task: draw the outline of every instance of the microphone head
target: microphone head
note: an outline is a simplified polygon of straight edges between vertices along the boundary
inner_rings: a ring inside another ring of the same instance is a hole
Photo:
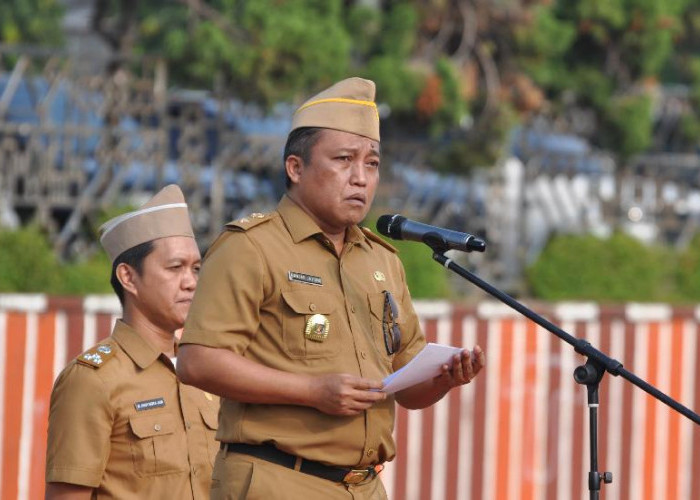
[[[486,248],[486,243],[484,240],[474,237],[468,243],[469,251],[473,251],[484,252]]]
[[[406,219],[398,214],[392,215],[383,215],[378,218],[376,225],[377,231],[381,234],[388,237],[396,239],[401,239],[400,223]]]

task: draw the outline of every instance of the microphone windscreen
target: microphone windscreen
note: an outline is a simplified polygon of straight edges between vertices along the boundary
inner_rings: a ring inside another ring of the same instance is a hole
[[[390,227],[392,220],[395,216],[393,215],[383,215],[378,218],[376,225],[377,231],[381,234],[385,236],[392,237],[390,230]]]

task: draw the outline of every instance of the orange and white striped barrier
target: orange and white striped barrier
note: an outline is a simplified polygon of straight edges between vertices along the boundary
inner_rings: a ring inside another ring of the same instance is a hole
[[[573,368],[586,361],[567,344],[501,303],[486,302],[467,308],[442,301],[417,301],[416,307],[429,341],[471,347],[478,342],[486,351],[487,367],[473,383],[454,391],[430,409],[398,412],[396,424],[397,457],[381,474],[391,500],[588,499],[589,443],[586,388],[573,382]],[[120,310],[116,297],[59,298],[42,295],[0,295],[0,481],[1,499],[43,499],[46,427],[52,381],[69,360],[108,334]],[[691,499],[700,489],[700,428],[625,380],[607,374],[601,383],[599,418],[599,470],[613,472],[613,483],[602,487],[602,499]],[[627,369],[698,413],[700,409],[700,328],[700,308],[680,308],[659,304],[632,304],[605,308],[592,303],[559,303],[530,306],[574,336],[585,338],[605,353],[622,362]]]

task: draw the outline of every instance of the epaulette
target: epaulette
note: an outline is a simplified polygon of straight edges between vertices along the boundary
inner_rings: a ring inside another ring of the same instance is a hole
[[[250,215],[230,222],[225,225],[227,229],[232,230],[242,230],[244,231],[268,221],[272,219],[271,214],[264,214],[255,212]]]
[[[116,349],[114,345],[110,343],[102,343],[95,346],[78,356],[76,360],[79,363],[95,368],[99,368],[101,367],[114,356]]]
[[[380,244],[389,250],[393,253],[397,253],[398,251],[396,248],[377,235],[372,232],[369,228],[365,227],[361,227],[362,231],[368,239],[372,241]]]

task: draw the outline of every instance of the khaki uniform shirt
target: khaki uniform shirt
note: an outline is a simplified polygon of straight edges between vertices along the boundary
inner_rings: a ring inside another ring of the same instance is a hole
[[[58,377],[52,392],[49,419],[46,474],[46,482],[64,482],[93,488],[93,498],[106,499],[146,498],[151,499],[208,499],[213,464],[218,447],[215,439],[218,398],[193,387],[178,383],[171,361],[148,344],[142,337],[123,322],[118,321],[110,338],[82,354],[67,366]]]
[[[340,256],[312,219],[285,195],[274,213],[267,215],[255,214],[230,224],[206,255],[193,303],[185,325],[182,342],[227,349],[266,366],[283,371],[310,374],[347,373],[378,380],[403,366],[426,345],[406,284],[403,268],[393,248],[367,230],[351,226],[346,236],[346,243]],[[392,435],[394,419],[394,398],[390,397],[357,416],[330,416],[310,407],[289,405],[248,404],[222,398],[217,439],[224,442],[262,443],[271,442],[280,449],[298,456],[336,466],[370,465],[394,458],[395,447]],[[392,293],[398,306],[402,338],[400,352],[391,356],[387,354],[382,326],[384,309],[384,289]],[[321,314],[328,322],[328,337],[320,342],[307,337],[319,320]]]

